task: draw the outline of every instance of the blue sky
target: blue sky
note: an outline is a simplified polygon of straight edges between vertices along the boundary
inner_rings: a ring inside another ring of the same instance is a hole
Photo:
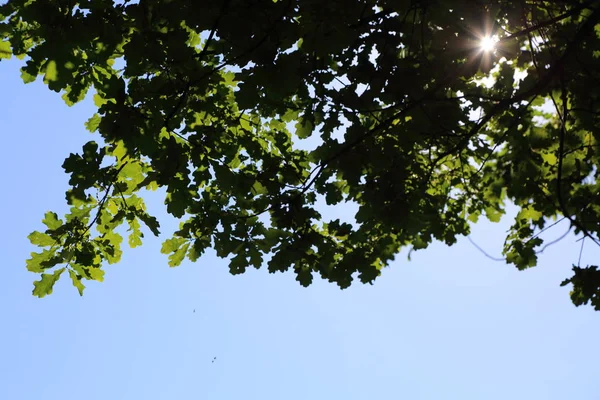
[[[16,61],[0,62],[1,89],[0,96],[3,154],[0,158],[0,215],[3,276],[0,282],[0,399],[147,399],[409,399],[462,400],[599,399],[600,315],[588,307],[575,308],[568,297],[568,288],[558,287],[579,256],[579,245],[572,236],[542,253],[538,267],[521,273],[501,262],[490,261],[465,240],[450,248],[437,243],[408,261],[403,253],[373,286],[357,285],[345,291],[319,280],[309,288],[299,287],[292,274],[269,275],[265,269],[234,277],[228,274],[227,263],[211,254],[171,270],[160,252],[160,240],[148,237],[143,247],[125,252],[122,262],[107,268],[105,283],[89,283],[82,298],[64,276],[51,296],[39,300],[30,294],[35,275],[26,271],[24,262],[32,250],[25,236],[40,227],[45,210],[63,211],[67,178],[60,166],[64,158],[95,137],[84,130],[83,123],[93,112],[93,104],[88,101],[70,108],[40,82],[22,85]],[[498,224],[480,223],[475,228],[472,238],[489,252],[499,256],[508,219]],[[587,244],[581,264],[597,261],[600,252]],[[548,233],[550,238],[562,235],[563,225]],[[166,234],[176,227],[168,221],[161,230]],[[161,201],[151,201],[150,209],[161,210]]]

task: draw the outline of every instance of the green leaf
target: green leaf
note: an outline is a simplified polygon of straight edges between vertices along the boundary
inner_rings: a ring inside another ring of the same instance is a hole
[[[64,272],[65,268],[64,267],[57,270],[50,274],[43,273],[40,280],[34,282],[33,295],[41,298],[52,293],[54,285],[60,277],[60,275]]]
[[[166,254],[170,254],[169,259],[169,266],[174,267],[179,266],[182,262],[186,255],[190,246],[190,242],[184,238],[180,237],[175,237],[166,240],[163,244],[161,249],[161,253]]]
[[[45,217],[42,221],[47,227],[50,230],[55,230],[62,226],[63,222],[59,220],[57,214],[53,212],[46,212]]]
[[[104,276],[105,272],[102,269],[98,268],[90,267],[85,269],[90,279],[100,282],[104,282]]]
[[[92,132],[92,133],[97,131],[99,127],[101,122],[101,118],[98,114],[94,114],[91,118],[86,121],[85,126],[88,131]]]
[[[305,139],[311,136],[313,131],[313,123],[310,121],[306,119],[302,119],[302,120],[295,124],[296,129],[295,134],[301,139]]]
[[[573,284],[573,289],[570,294],[573,304],[580,306],[586,304],[591,303],[596,311],[600,311],[600,271],[597,266],[593,265],[582,268],[574,265],[572,269],[574,273],[572,277],[563,281],[560,286],[565,286],[569,284]]]
[[[69,274],[71,278],[73,284],[77,289],[81,297],[82,295],[83,297],[83,292],[85,288],[81,280],[81,276],[77,275],[77,274],[74,270],[70,269],[69,270]]]
[[[108,100],[104,99],[101,95],[97,94],[94,94],[93,99],[94,105],[99,108],[108,103]]]
[[[243,253],[239,253],[234,257],[230,260],[229,267],[230,273],[234,275],[241,274],[245,272],[247,265],[248,267],[248,262],[245,255]]]
[[[184,189],[178,188],[172,192],[167,193],[166,203],[168,212],[177,218],[180,218],[184,216],[187,208],[188,202],[188,197],[184,195]]]
[[[0,41],[0,60],[3,59],[10,59],[12,55],[12,52],[10,44],[8,41]]]
[[[88,248],[86,252],[80,251],[79,263],[87,267],[96,266],[100,265],[101,257],[107,260],[110,265],[120,261],[122,254],[121,245],[123,238],[120,234],[113,230],[111,230],[92,242],[97,246],[94,248]],[[80,257],[85,256],[86,262],[80,261],[84,258]]]
[[[486,208],[485,209],[486,216],[490,222],[499,222],[504,212],[505,211],[497,209],[494,207],[488,207]]]
[[[148,215],[144,213],[139,216],[139,217],[155,236],[158,236],[160,233],[159,229],[160,225],[158,221],[155,217]]]
[[[543,217],[542,213],[534,209],[532,205],[522,209],[520,213],[520,217],[524,219],[529,220],[536,221]]]
[[[164,241],[161,249],[161,253],[166,254],[168,254],[174,252],[182,246],[186,241],[184,238],[178,237],[174,237]]]
[[[252,187],[252,193],[255,195],[263,195],[268,193],[268,189],[264,186],[258,181],[255,181]]]
[[[36,231],[33,231],[28,237],[29,241],[30,239],[31,244],[42,247],[51,246],[55,244],[56,240],[51,237],[50,235]]]
[[[204,252],[207,247],[210,246],[210,240],[207,238],[200,238],[195,240],[193,244],[189,249],[187,255],[188,259],[193,262],[197,261],[201,256]]]
[[[45,69],[44,82],[48,84],[50,82],[52,82],[58,80],[58,72],[57,70],[56,61],[52,60],[49,60],[46,65]]]
[[[31,257],[26,261],[27,270],[31,272],[40,273],[58,264],[61,260],[55,258],[56,251],[48,249],[43,251],[40,253],[31,253]]]
[[[134,232],[130,234],[128,238],[128,243],[131,248],[134,248],[142,245],[143,244],[140,234]]]
[[[169,266],[172,267],[180,266],[185,257],[190,246],[190,242],[187,242],[181,246],[174,251],[169,257]]]
[[[311,284],[313,280],[313,276],[311,270],[306,267],[302,267],[304,268],[297,269],[296,272],[297,276],[296,279],[302,286],[307,287]]]
[[[92,280],[100,282],[104,281],[104,276],[105,272],[101,268],[97,267],[88,267],[77,264],[72,263],[71,268],[83,279]]]
[[[22,69],[21,73],[21,77],[23,81],[25,84],[30,83],[35,81],[37,77],[38,76],[30,74],[24,69]]]
[[[551,166],[553,166],[557,164],[558,159],[556,155],[551,153],[542,153],[541,156],[545,163],[546,163]]]

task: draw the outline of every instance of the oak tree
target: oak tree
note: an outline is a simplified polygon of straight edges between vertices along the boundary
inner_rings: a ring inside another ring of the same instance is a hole
[[[42,248],[27,261],[27,268],[42,277],[34,283],[34,296],[48,295],[61,275],[67,273],[81,294],[86,280],[103,280],[103,264],[119,262],[124,235],[131,247],[142,245],[143,231],[159,235],[159,222],[146,208],[143,195],[149,190],[163,190],[167,212],[181,220],[180,228],[161,247],[173,267],[187,258],[195,262],[209,247],[228,260],[233,275],[264,266],[271,272],[293,270],[302,285],[310,285],[315,274],[344,288],[356,280],[371,284],[402,248],[425,249],[434,239],[452,245],[482,216],[497,222],[509,201],[519,208],[502,250],[507,262],[522,270],[536,265],[536,254],[544,244],[539,234],[563,219],[587,242],[597,244],[600,231],[600,194],[598,141],[600,137],[600,4],[596,1],[573,0],[533,1],[483,0],[125,0],[9,0],[0,6],[0,58],[23,58],[22,77],[25,84],[41,77],[69,106],[92,95],[98,110],[85,125],[98,136],[62,164],[70,179],[66,199],[71,209],[64,217],[48,211],[43,220],[46,228],[29,235],[31,243]],[[562,284],[573,284],[572,299],[577,306],[589,302],[600,310],[600,272],[596,266],[575,266],[573,276]],[[350,203],[358,208],[353,220],[329,219],[320,204]]]

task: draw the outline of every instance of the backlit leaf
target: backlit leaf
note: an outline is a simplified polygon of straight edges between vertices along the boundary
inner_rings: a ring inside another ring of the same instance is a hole
[[[69,269],[69,274],[71,278],[73,284],[77,289],[81,297],[82,295],[83,297],[83,292],[85,288],[81,280],[81,277],[77,275],[77,273],[71,269]]]
[[[29,241],[30,240],[31,244],[42,247],[49,246],[50,246],[56,243],[55,239],[44,233],[43,233],[35,231],[28,236]]]
[[[41,298],[52,293],[54,285],[60,277],[60,275],[64,272],[65,268],[61,268],[50,274],[45,273],[41,274],[41,278],[39,281],[35,281],[34,284],[33,295],[37,297]]]
[[[0,60],[3,59],[10,59],[12,55],[12,52],[10,44],[8,41],[0,41]]]

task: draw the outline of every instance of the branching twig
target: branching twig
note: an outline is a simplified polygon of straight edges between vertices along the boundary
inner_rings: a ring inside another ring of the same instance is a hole
[[[92,221],[88,224],[86,228],[78,237],[82,238],[88,233],[91,228],[98,220],[108,198],[110,194],[110,190],[111,190],[113,186],[117,181],[118,176],[121,171],[129,162],[126,161],[116,170],[112,179],[110,183],[106,189],[105,193],[103,197],[98,204],[98,209],[95,216]]]
[[[534,239],[544,232],[548,230],[561,222],[566,219],[566,217],[562,217],[550,225],[542,229],[541,230],[526,241],[525,244],[529,242],[530,240]]]

